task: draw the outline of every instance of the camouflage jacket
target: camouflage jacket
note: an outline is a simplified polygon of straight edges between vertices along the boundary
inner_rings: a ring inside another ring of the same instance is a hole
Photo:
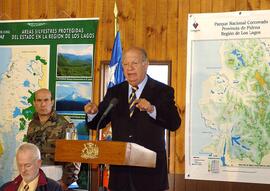
[[[54,161],[55,149],[55,139],[65,139],[66,128],[69,128],[70,125],[72,125],[66,118],[53,112],[50,117],[44,124],[41,124],[37,113],[35,113],[32,120],[29,125],[27,132],[27,141],[36,145],[40,148],[42,163],[44,165],[63,165],[63,173],[62,180],[67,186],[74,182],[78,180],[78,176],[80,168],[80,163],[63,163]]]

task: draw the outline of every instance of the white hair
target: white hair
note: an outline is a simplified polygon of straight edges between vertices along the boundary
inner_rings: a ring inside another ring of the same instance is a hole
[[[18,153],[26,151],[31,151],[33,154],[33,158],[37,160],[40,160],[41,158],[41,156],[39,148],[35,145],[31,143],[25,143],[21,145],[20,145],[18,149],[17,150],[17,156],[18,154]]]

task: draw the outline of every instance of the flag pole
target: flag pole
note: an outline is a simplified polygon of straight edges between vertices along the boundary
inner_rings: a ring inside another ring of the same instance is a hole
[[[114,18],[115,24],[114,22],[115,26],[114,25],[115,31],[114,29],[115,32],[115,38],[116,36],[116,35],[119,30],[118,15],[118,10],[116,0],[115,0],[114,9]]]
[[[104,176],[105,164],[99,164],[98,167],[99,174],[98,191],[107,191],[107,190],[106,186],[105,188],[103,183],[104,179]],[[115,36],[116,37],[118,30],[119,32],[118,16],[118,9],[117,7],[116,0],[115,0],[114,7],[114,18],[115,22],[114,26]],[[98,132],[97,134],[99,134]]]

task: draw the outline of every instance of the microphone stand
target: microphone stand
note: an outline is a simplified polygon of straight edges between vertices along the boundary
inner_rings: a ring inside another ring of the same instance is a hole
[[[92,167],[90,163],[86,166],[88,166],[88,171],[87,175],[88,175],[87,187],[88,191],[91,191],[92,190],[91,186],[92,178],[92,171],[91,173],[92,169],[91,167]],[[92,135],[91,131],[92,130],[88,130],[89,141],[91,141],[91,133]],[[87,118],[87,114],[85,117],[85,128],[87,128],[87,121],[88,123]]]
[[[103,164],[99,164],[98,167],[98,182],[99,180],[98,187],[98,191],[106,191],[108,190],[104,187],[103,183],[104,177],[104,171],[105,165]],[[96,141],[101,141],[99,140],[100,132],[99,134],[100,128],[100,124],[103,119],[106,116],[104,115],[103,114],[99,121],[97,125],[96,134]]]
[[[118,99],[117,98],[113,98],[110,102],[109,105],[99,120],[96,128],[96,141],[99,141],[99,133],[101,121],[105,118],[111,109],[118,103]],[[105,165],[103,164],[99,164],[98,167],[99,178],[99,182],[98,191],[106,191],[108,190],[104,187],[103,183],[104,169]]]

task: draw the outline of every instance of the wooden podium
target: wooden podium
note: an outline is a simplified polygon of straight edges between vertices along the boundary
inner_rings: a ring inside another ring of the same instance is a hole
[[[56,140],[55,160],[62,162],[77,162],[93,164],[105,164],[118,165],[137,166],[144,167],[155,168],[156,164],[156,153],[144,147],[134,143],[113,141],[97,141],[75,140]]]

